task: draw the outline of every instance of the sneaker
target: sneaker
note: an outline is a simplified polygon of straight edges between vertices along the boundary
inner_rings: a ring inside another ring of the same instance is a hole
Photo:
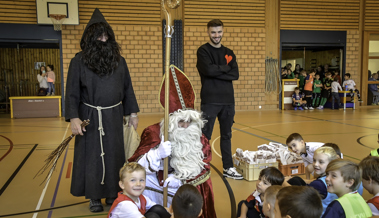
[[[54,96],[55,96],[54,92],[53,91],[51,95]]]
[[[301,107],[299,107],[300,110],[305,110]]]
[[[308,107],[305,106],[304,109],[307,110],[308,110]]]
[[[52,94],[48,93],[47,94],[46,96],[50,96]]]
[[[242,180],[243,178],[243,176],[236,171],[235,167],[232,167],[228,169],[223,169],[223,176],[226,177],[238,180]]]
[[[90,199],[90,201],[89,208],[91,212],[101,212],[103,211],[103,207],[100,199]]]
[[[294,107],[294,110],[297,110],[297,107]]]
[[[314,108],[313,107],[309,107],[309,110],[314,110]]]
[[[105,202],[106,202],[107,205],[112,205],[114,201],[116,198],[106,198]]]
[[[323,109],[323,106],[319,105],[321,106],[317,107],[317,109]]]
[[[349,102],[354,103],[354,99],[353,99]]]

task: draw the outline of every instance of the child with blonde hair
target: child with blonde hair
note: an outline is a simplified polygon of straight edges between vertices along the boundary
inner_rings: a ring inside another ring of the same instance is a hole
[[[315,152],[313,158],[313,164],[315,172],[319,176],[316,180],[312,181],[309,185],[317,190],[321,196],[323,208],[323,213],[324,213],[329,204],[334,200],[338,198],[336,194],[332,193],[328,193],[327,189],[327,185],[325,181],[326,176],[326,172],[325,172],[328,165],[331,161],[339,158],[339,157],[333,148],[329,147],[319,147]]]
[[[148,197],[142,194],[145,188],[146,184],[146,172],[144,167],[139,164],[135,162],[130,162],[132,163],[128,163],[120,169],[120,177],[119,186],[123,191],[118,193],[118,196],[113,203],[109,211],[108,218],[144,218],[142,217],[150,218],[154,218],[158,217],[163,218],[168,218],[172,215],[163,207],[150,200]]]
[[[359,167],[361,168],[362,172],[362,182],[364,187],[370,194],[374,195],[374,197],[367,201],[369,207],[370,207],[373,216],[378,216],[379,214],[379,157],[375,156],[369,156],[365,158],[359,163]]]
[[[274,212],[275,203],[276,199],[276,196],[280,189],[284,187],[277,185],[273,185],[269,187],[266,190],[264,197],[263,205],[262,209],[264,214],[266,218],[273,218],[275,217]]]
[[[326,209],[322,217],[323,218],[350,217],[371,217],[372,215],[371,211],[369,207],[362,197],[357,191],[359,185],[361,181],[361,171],[358,164],[352,162],[347,160],[337,159],[330,162],[327,167],[326,172],[326,177],[325,181],[327,185],[327,191],[336,194],[339,198],[333,201],[332,201]]]

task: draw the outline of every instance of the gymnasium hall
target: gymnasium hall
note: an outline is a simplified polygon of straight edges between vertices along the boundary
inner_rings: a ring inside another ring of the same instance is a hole
[[[197,66],[197,49],[209,41],[206,24],[213,19],[219,19],[224,23],[222,44],[235,52],[240,77],[233,82],[235,103],[235,114],[232,129],[232,155],[238,149],[256,151],[260,145],[272,142],[285,145],[288,136],[296,132],[301,134],[306,142],[336,143],[346,159],[358,163],[379,146],[379,105],[375,96],[369,87],[379,85],[379,81],[373,79],[373,74],[379,73],[379,0],[180,0],[180,5],[170,11],[173,20],[174,30],[171,43],[170,62],[179,68],[191,81],[196,97],[194,109],[201,110],[200,93],[202,86]],[[47,173],[36,176],[48,155],[66,138],[71,135],[70,122],[65,121],[66,85],[70,62],[81,49],[80,43],[84,31],[95,9],[99,9],[113,30],[117,41],[121,48],[121,55],[126,60],[139,109],[137,134],[141,135],[145,128],[164,119],[164,110],[159,101],[162,80],[165,70],[166,44],[165,33],[166,17],[161,6],[162,0],[0,0],[0,112],[0,217],[106,217],[110,208],[103,200],[104,212],[95,213],[89,212],[89,198],[72,196],[70,192],[72,175],[75,140],[71,140],[60,158],[50,179],[44,182]],[[296,65],[307,71],[318,68],[338,73],[343,82],[347,73],[355,83],[361,99],[347,91],[340,92],[341,103],[339,110],[332,110],[332,99],[328,99],[323,109],[305,110],[294,110],[291,97],[300,80],[283,78],[281,72],[288,66],[296,75]],[[216,120],[210,144],[212,151],[211,172],[210,176],[213,186],[216,215],[220,218],[236,217],[237,203],[247,198],[256,188],[256,180],[236,180],[223,177],[223,164],[221,156],[219,122]],[[40,86],[37,78],[41,71],[39,67],[53,65],[55,74],[55,92],[47,96],[39,96]],[[364,189],[362,197],[368,200],[373,196]],[[291,172],[305,179],[304,172]]]

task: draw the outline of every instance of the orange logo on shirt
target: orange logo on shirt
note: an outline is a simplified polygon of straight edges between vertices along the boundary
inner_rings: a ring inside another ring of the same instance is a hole
[[[226,55],[225,56],[227,62],[227,66],[229,64],[232,59],[232,56]]]

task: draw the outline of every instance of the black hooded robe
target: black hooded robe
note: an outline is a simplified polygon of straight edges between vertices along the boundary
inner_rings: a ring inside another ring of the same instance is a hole
[[[71,61],[68,73],[66,88],[66,114],[65,118],[68,123],[71,118],[89,119],[91,124],[87,126],[83,136],[77,135],[75,141],[71,194],[75,196],[84,196],[88,199],[96,199],[117,197],[117,193],[120,189],[118,184],[119,178],[119,170],[125,162],[125,158],[123,140],[123,116],[138,112],[139,110],[127,65],[124,58],[121,57],[118,68],[111,75],[100,77],[85,66],[80,51]],[[99,125],[98,110],[82,104],[85,103],[95,106],[100,106],[104,107],[113,106],[122,100],[122,104],[110,109],[105,109],[101,111],[102,117],[102,121],[105,134],[102,139],[104,151],[105,167],[105,177],[103,186],[101,183],[103,175],[103,167],[101,155],[100,137],[98,129]]]

